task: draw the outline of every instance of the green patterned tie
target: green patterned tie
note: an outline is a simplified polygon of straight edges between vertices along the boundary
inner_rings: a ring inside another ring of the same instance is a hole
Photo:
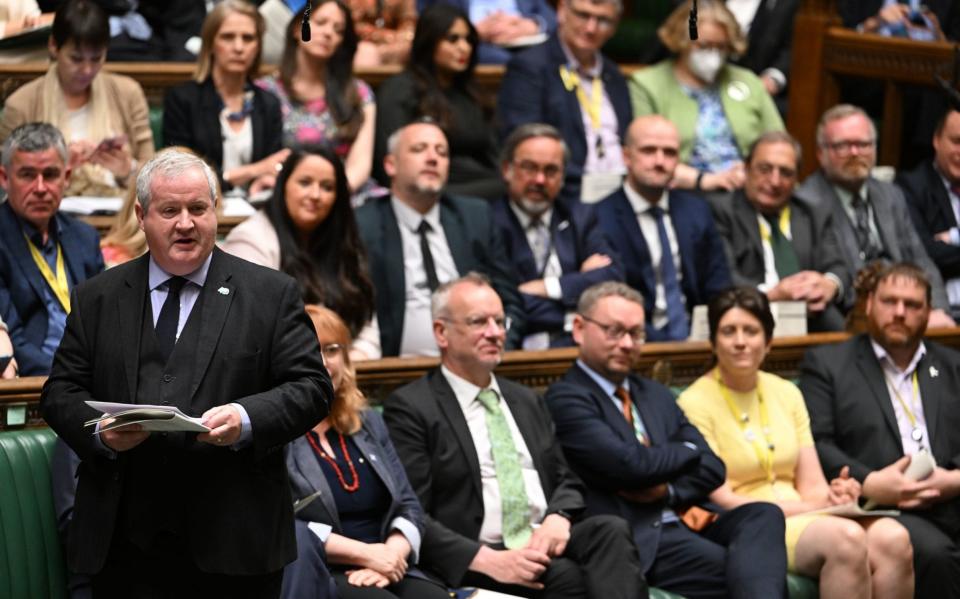
[[[504,545],[509,549],[521,548],[525,546],[531,535],[528,497],[525,488],[521,469],[520,458],[505,417],[499,406],[499,399],[497,393],[489,388],[478,393],[477,399],[486,409],[486,423],[496,470],[496,475],[501,497],[502,531]]]

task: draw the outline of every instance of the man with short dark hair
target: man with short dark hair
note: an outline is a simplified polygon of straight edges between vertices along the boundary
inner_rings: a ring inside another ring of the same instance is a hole
[[[575,199],[560,197],[568,148],[558,130],[551,125],[532,123],[519,126],[504,143],[501,169],[508,195],[493,204],[494,219],[500,230],[524,301],[526,327],[523,349],[542,349],[571,345],[570,326],[575,305],[581,293],[592,285],[605,280],[622,280],[622,272],[601,230],[594,208]]]
[[[433,297],[433,332],[441,352],[441,367],[394,392],[385,403],[384,415],[396,449],[427,516],[420,558],[420,566],[438,575],[448,586],[475,586],[525,597],[603,599],[633,599],[647,596],[628,529],[622,520],[610,517],[582,518],[584,488],[578,478],[570,471],[554,435],[552,423],[543,401],[530,389],[492,373],[500,362],[509,322],[496,292],[482,276],[472,273],[439,288]]]
[[[15,129],[3,143],[0,184],[7,192],[8,200],[0,206],[0,288],[6,289],[9,301],[1,315],[4,320],[19,323],[19,334],[14,337],[14,350],[21,375],[45,375],[49,373],[54,354],[60,342],[71,306],[70,295],[76,286],[104,269],[97,230],[60,212],[59,207],[70,176],[70,171],[66,145],[62,135],[54,126],[44,123],[28,123]]]
[[[801,365],[800,386],[810,414],[811,428],[824,472],[829,480],[848,467],[850,475],[862,483],[862,496],[875,505],[901,509],[898,520],[908,529],[913,547],[917,597],[960,597],[960,499],[960,371],[960,354],[924,338],[930,311],[931,288],[923,270],[911,264],[895,264],[880,272],[866,303],[867,331],[845,342],[809,349]]]
[[[786,597],[786,557],[783,514],[778,507],[760,501],[718,514],[699,507],[725,479],[725,466],[708,445],[698,430],[686,419],[668,388],[634,373],[633,366],[647,335],[642,295],[623,283],[602,283],[587,290],[580,299],[573,333],[580,350],[578,361],[547,392],[546,401],[557,427],[557,436],[570,465],[586,484],[587,513],[621,516],[630,524],[644,574],[650,584],[692,599],[733,597],[737,599]]]

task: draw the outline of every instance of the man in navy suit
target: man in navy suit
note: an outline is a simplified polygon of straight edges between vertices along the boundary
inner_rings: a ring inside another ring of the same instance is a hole
[[[67,315],[70,310],[70,294],[74,287],[103,270],[104,265],[99,246],[99,235],[93,227],[58,212],[70,174],[66,144],[60,132],[50,124],[30,122],[15,129],[3,144],[0,184],[7,192],[9,201],[0,206],[0,287],[7,291],[9,299],[1,316],[6,322],[19,322],[19,334],[14,336],[14,351],[21,375],[44,375],[49,373],[53,357],[63,334]]]
[[[617,186],[624,170],[620,148],[622,137],[632,118],[632,109],[626,82],[615,62],[601,54],[600,49],[615,33],[622,9],[621,0],[560,0],[557,13],[558,31],[544,43],[520,53],[509,62],[501,84],[498,103],[502,139],[521,124],[535,122],[548,123],[558,128],[571,149],[563,196],[595,200],[605,195],[597,189],[611,190]]]
[[[618,515],[629,522],[648,584],[691,598],[765,598],[786,597],[786,562],[783,514],[777,506],[762,502],[750,503],[725,513],[710,512],[697,506],[725,480],[725,465],[712,451],[698,430],[686,419],[668,388],[631,372],[645,338],[644,298],[623,283],[605,282],[588,289],[580,300],[572,334],[580,349],[579,360],[546,394],[547,405],[555,422],[557,436],[571,467],[586,483],[586,515]]]
[[[573,345],[569,332],[574,308],[581,293],[593,284],[607,280],[622,280],[622,270],[613,259],[592,207],[575,200],[557,199],[562,187],[567,148],[558,130],[550,125],[534,123],[518,127],[505,142],[501,167],[508,194],[493,205],[493,218],[500,231],[524,300],[526,327],[523,343],[524,350]]]
[[[627,167],[627,177],[624,185],[598,205],[598,215],[601,226],[611,245],[622,261],[627,283],[643,295],[645,312],[650,315],[647,337],[653,341],[686,339],[689,334],[689,314],[694,306],[707,303],[713,295],[732,284],[721,240],[715,227],[709,205],[701,198],[689,192],[667,189],[679,160],[679,135],[673,123],[658,114],[636,118],[629,128],[623,146],[624,161]],[[662,251],[669,245],[670,253]]]

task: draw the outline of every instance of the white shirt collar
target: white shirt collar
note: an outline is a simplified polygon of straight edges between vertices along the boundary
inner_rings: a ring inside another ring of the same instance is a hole
[[[606,394],[610,397],[614,397],[614,394],[618,387],[615,383],[607,379],[587,365],[582,359],[578,358],[576,363],[593,381],[597,383]],[[623,382],[619,385],[629,393],[629,379],[625,378]]]
[[[623,184],[623,190],[627,198],[633,209],[635,214],[642,214],[647,212],[654,205],[649,202],[626,181]],[[669,214],[669,192],[664,190],[657,205],[661,207],[665,213]]]
[[[516,216],[523,230],[526,231],[529,227],[533,219],[533,218],[518,206],[515,202],[508,200],[509,205],[511,209]],[[549,227],[551,222],[552,212],[552,206],[544,211],[539,217],[541,222]]]
[[[451,387],[457,400],[460,405],[462,410],[466,411],[468,407],[477,397],[482,390],[489,389],[495,391],[499,398],[503,397],[495,375],[491,373],[490,378],[490,383],[487,387],[482,388],[470,382],[454,373],[444,365],[441,365],[441,372]]]
[[[921,341],[913,357],[905,370],[900,369],[886,351],[876,340],[871,337],[870,339],[873,350],[876,357],[882,366],[892,367],[893,371],[898,373],[902,376],[913,372],[916,368],[919,362],[926,353],[926,349],[923,341]]]
[[[149,258],[148,277],[149,290],[153,291],[165,283],[173,276],[161,268],[155,261],[151,254]],[[194,271],[182,277],[202,288],[207,277],[213,254],[211,252],[200,266]]]
[[[426,220],[435,232],[442,231],[439,215],[439,201],[434,204],[427,212],[426,214],[422,214],[395,197],[391,197],[391,205],[399,224],[415,234],[420,225],[421,221]]]

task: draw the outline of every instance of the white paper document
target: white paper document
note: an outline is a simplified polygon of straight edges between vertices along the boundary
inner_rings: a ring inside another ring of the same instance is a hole
[[[855,503],[847,503],[805,513],[812,515],[823,514],[849,518],[899,516],[900,510],[870,510],[864,509]]]
[[[179,432],[209,432],[209,428],[203,425],[201,418],[188,416],[174,406],[118,403],[91,401],[87,401],[86,404],[99,411],[104,412],[103,416],[86,422],[84,426],[94,426],[98,423],[108,418],[114,418],[114,422],[100,428],[98,432],[103,432],[127,425],[140,423],[146,431]]]

